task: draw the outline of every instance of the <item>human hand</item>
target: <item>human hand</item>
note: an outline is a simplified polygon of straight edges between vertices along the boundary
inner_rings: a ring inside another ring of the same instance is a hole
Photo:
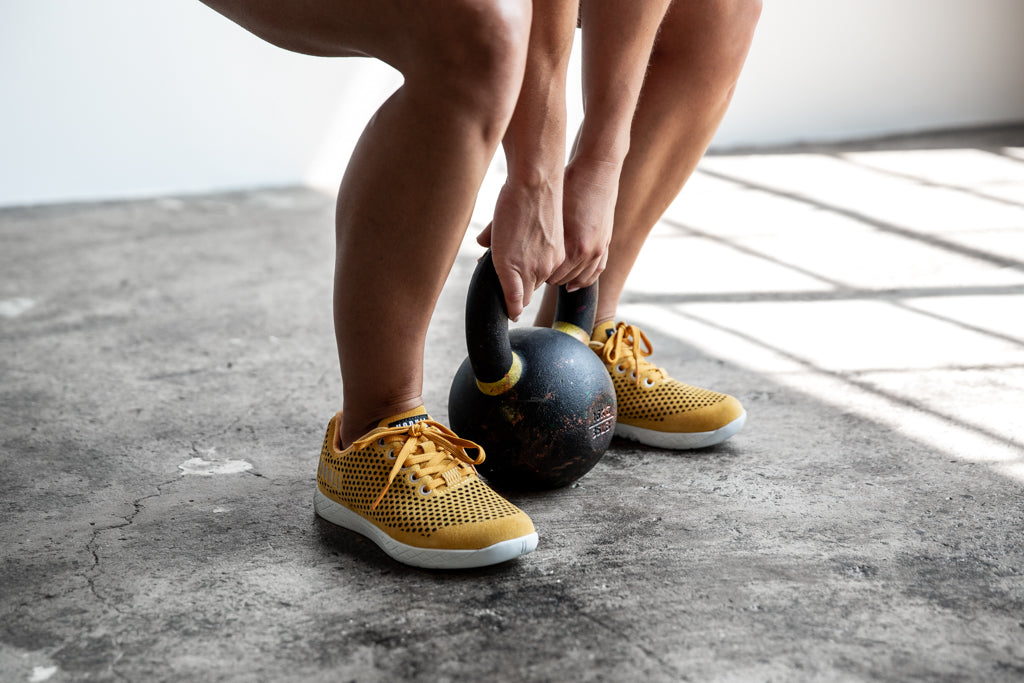
[[[565,284],[569,292],[593,284],[606,266],[609,246],[612,234],[620,168],[618,164],[609,161],[585,162],[574,159],[566,168],[564,182],[563,213],[565,259],[552,276],[551,281],[555,284]]]
[[[531,300],[533,292],[542,284],[549,281],[553,272],[564,260],[564,250],[560,195],[561,183],[543,184],[535,188],[528,188],[509,179],[500,192],[495,206],[494,219],[476,239],[481,246],[491,248],[495,267],[503,291],[509,318],[516,322]]]

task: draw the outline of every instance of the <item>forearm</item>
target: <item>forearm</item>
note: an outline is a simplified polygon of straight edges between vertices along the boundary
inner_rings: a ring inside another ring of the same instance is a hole
[[[522,89],[511,121],[503,142],[508,165],[509,181],[525,187],[560,187],[565,158],[566,114],[566,74],[574,36],[578,6],[577,0],[535,0],[526,68]]]
[[[630,128],[659,26],[671,0],[643,0],[635,2],[622,2],[618,0],[583,0],[583,74],[584,122],[573,150],[574,162],[620,167],[629,149]]]

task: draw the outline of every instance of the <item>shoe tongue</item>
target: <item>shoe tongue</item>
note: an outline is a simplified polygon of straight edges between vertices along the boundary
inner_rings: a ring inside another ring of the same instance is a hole
[[[593,341],[599,342],[603,344],[607,339],[613,335],[616,325],[614,320],[601,323],[594,327],[591,339]]]
[[[419,422],[426,420],[431,419],[424,406],[422,405],[411,410],[391,416],[380,421],[378,428],[399,427],[411,426]],[[448,487],[453,487],[465,478],[462,470],[463,466],[454,462],[451,468],[440,473],[440,476]]]
[[[409,426],[430,418],[424,406],[422,406],[385,418],[378,423],[378,428]]]

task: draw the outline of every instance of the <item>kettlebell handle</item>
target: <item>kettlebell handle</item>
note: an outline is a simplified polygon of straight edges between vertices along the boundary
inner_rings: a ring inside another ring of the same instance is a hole
[[[518,362],[511,349],[508,330],[508,316],[502,289],[493,262],[491,251],[489,249],[480,260],[470,281],[466,310],[466,334],[469,359],[478,385],[494,386],[498,394],[505,384],[509,389],[517,380],[515,368]],[[570,293],[564,285],[559,287],[553,328],[587,343],[595,321],[597,301],[597,283]]]

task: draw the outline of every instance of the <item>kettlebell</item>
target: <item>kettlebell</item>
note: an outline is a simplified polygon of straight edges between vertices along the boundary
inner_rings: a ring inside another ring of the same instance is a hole
[[[479,262],[471,279],[466,308],[466,335],[468,354],[456,374],[451,387],[448,407],[451,426],[459,435],[481,444],[487,457],[477,470],[499,489],[542,490],[569,485],[591,470],[603,455],[613,436],[616,413],[615,390],[606,368],[588,344],[596,313],[597,285],[571,292],[559,287],[554,328],[522,328],[509,331],[507,309],[490,251]]]

